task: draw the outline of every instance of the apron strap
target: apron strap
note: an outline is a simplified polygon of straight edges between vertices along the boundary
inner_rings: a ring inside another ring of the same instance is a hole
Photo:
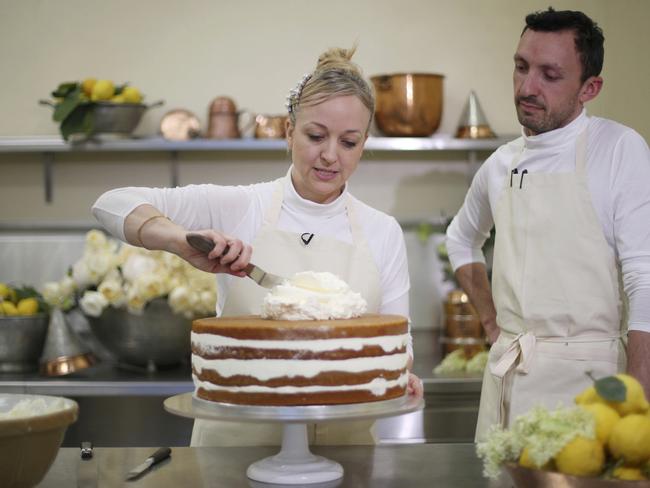
[[[529,332],[517,334],[510,342],[506,350],[496,363],[490,365],[490,369],[491,373],[499,378],[503,378],[506,374],[516,363],[520,356],[521,359],[516,367],[517,371],[527,374],[529,370],[531,361],[535,351],[536,339],[535,335]]]

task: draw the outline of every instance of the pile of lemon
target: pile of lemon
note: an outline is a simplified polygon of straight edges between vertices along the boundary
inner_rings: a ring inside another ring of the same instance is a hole
[[[142,102],[143,96],[139,89],[133,86],[128,85],[118,86],[111,80],[90,78],[86,78],[81,83],[82,93],[92,101],[109,101],[113,103],[127,103],[138,104]]]
[[[0,283],[0,317],[7,316],[29,316],[44,312],[44,307],[36,296],[28,296],[22,297],[25,290],[13,288],[4,283]],[[32,290],[31,294],[34,294]]]
[[[615,376],[600,379],[580,393],[575,399],[575,403],[592,414],[595,422],[595,439],[577,436],[564,446],[546,466],[536,467],[524,449],[519,460],[520,465],[530,468],[553,469],[563,473],[578,476],[602,477],[626,480],[650,480],[650,407],[641,384],[633,377],[626,374],[619,374]]]

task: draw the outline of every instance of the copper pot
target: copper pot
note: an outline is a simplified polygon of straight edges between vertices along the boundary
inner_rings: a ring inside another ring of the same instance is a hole
[[[208,117],[208,126],[207,137],[214,139],[232,139],[242,137],[242,134],[252,128],[254,121],[254,115],[248,112],[243,112],[237,111],[235,102],[229,97],[221,96],[214,99],[210,106]],[[245,116],[240,119],[241,115]]]
[[[286,122],[288,117],[285,115],[266,115],[258,114],[255,118],[255,131],[254,133],[256,138],[276,138],[283,139],[286,134]]]
[[[376,93],[376,101],[375,118],[377,127],[384,135],[402,137],[415,136],[422,137],[431,136],[438,128],[441,120],[443,96],[443,75],[424,73],[399,73],[401,74],[379,75],[371,77]]]

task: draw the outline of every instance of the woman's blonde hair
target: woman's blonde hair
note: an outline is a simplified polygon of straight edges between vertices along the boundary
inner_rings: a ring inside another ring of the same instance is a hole
[[[287,106],[291,123],[295,125],[296,115],[301,106],[311,106],[319,104],[333,97],[352,95],[358,97],[370,113],[369,127],[374,113],[375,103],[374,93],[371,87],[363,77],[360,67],[351,61],[352,57],[356,50],[356,45],[349,49],[336,48],[329,49],[319,56],[316,68],[311,74],[306,75],[296,88],[291,91],[288,100]]]

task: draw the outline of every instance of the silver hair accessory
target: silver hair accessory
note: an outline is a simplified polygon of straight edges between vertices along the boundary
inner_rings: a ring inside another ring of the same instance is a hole
[[[299,99],[301,95],[303,89],[306,84],[313,75],[309,73],[305,74],[295,88],[291,89],[287,97],[287,101],[285,105],[289,114],[293,113],[293,108],[296,103]]]

